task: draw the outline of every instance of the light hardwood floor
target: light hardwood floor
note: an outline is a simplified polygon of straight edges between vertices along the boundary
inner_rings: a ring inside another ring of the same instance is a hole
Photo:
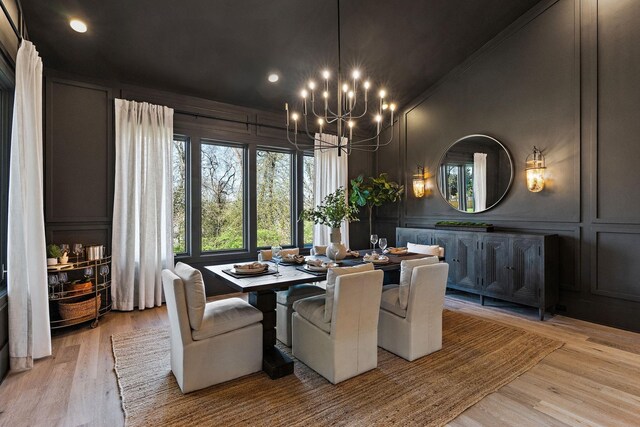
[[[497,392],[489,395],[451,422],[450,426],[514,426],[569,425],[640,426],[640,335],[561,316],[555,316],[543,322],[536,321],[536,311],[486,307],[457,298],[447,297],[445,307],[522,328],[564,341],[565,345],[547,357],[538,365]],[[53,357],[38,361],[30,372],[9,375],[0,387],[0,426],[123,426],[124,420],[113,365],[110,338],[112,334],[128,330],[168,326],[165,306],[140,312],[112,313],[103,318],[98,329],[90,329],[86,326],[55,334],[53,340]]]

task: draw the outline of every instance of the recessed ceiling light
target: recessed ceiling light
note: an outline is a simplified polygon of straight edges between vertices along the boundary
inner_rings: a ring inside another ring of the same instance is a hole
[[[85,33],[87,30],[87,26],[83,21],[76,19],[72,19],[74,20],[71,20],[69,24],[70,24],[71,28],[77,32],[81,33]]]
[[[279,75],[275,73],[273,73],[268,76],[269,83],[270,82],[274,83],[277,82],[279,79]]]

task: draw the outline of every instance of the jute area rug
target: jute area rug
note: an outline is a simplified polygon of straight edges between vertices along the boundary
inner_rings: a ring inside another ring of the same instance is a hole
[[[413,362],[409,362],[378,348],[378,368],[336,385],[331,384],[302,363],[296,361],[294,374],[274,381],[261,372],[185,395],[180,390],[170,370],[169,335],[167,330],[140,330],[112,336],[115,367],[127,426],[239,425],[262,426],[323,426],[346,425],[352,426],[395,425],[442,426],[490,393],[513,380],[534,366],[547,355],[562,346],[560,342],[515,328],[455,312],[444,310],[443,349]]]

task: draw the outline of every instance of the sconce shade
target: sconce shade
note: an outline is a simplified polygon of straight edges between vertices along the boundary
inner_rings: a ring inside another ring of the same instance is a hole
[[[545,179],[544,174],[546,167],[545,159],[540,150],[534,146],[533,153],[528,156],[526,162],[526,175],[527,189],[531,192],[539,192],[543,190],[545,185]]]
[[[412,184],[413,182],[413,191],[414,195],[416,198],[420,198],[424,196],[425,194],[425,185],[424,174],[422,173],[420,174],[414,174]]]

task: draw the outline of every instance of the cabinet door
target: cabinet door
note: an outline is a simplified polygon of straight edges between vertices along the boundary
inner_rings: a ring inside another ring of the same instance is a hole
[[[420,231],[417,235],[416,241],[415,243],[426,245],[431,245],[435,244],[435,232],[433,231]]]
[[[512,277],[511,286],[512,296],[525,303],[536,304],[539,298],[539,290],[542,284],[543,271],[543,266],[541,252],[541,243],[540,239],[513,238],[511,246],[511,267]]]
[[[457,241],[455,233],[440,233],[436,232],[434,235],[434,244],[438,245],[444,248],[445,254],[445,262],[449,264],[448,281],[452,283],[456,283],[456,279],[457,263],[453,261],[457,258],[457,253],[456,246]]]
[[[456,258],[454,261],[456,265],[455,271],[456,269],[455,281],[457,285],[479,290],[481,287],[477,281],[477,235],[470,233],[459,233],[456,237]]]
[[[510,238],[502,236],[483,236],[481,243],[482,256],[480,257],[482,261],[482,277],[483,289],[487,295],[499,297],[510,295],[510,264],[509,260],[510,244]]]

